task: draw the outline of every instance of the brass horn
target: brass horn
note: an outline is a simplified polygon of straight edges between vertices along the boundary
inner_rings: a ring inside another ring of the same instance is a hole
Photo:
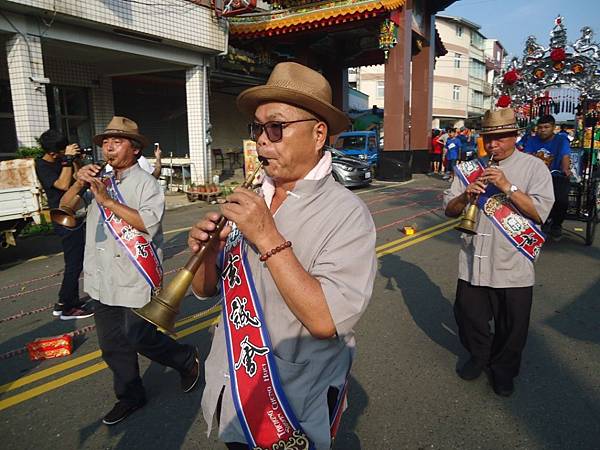
[[[89,184],[86,184],[72,199],[69,203],[60,204],[58,208],[51,209],[50,213],[51,221],[67,228],[75,228],[77,224],[76,212],[77,206],[85,192],[89,189]],[[96,176],[99,176],[107,163],[105,162],[101,164],[100,170]]]
[[[464,233],[471,235],[477,234],[476,230],[477,226],[477,217],[478,209],[475,200],[467,206],[465,213],[461,219],[460,223],[454,228],[457,230]],[[488,161],[487,167],[491,167],[493,160],[493,155],[491,155]]]
[[[218,237],[228,221],[223,215],[217,224],[216,228],[210,233],[207,241],[203,244],[198,252],[192,256],[181,270],[177,274],[166,287],[152,296],[150,302],[141,308],[136,309],[132,309],[133,312],[147,321],[172,334],[175,326],[175,319],[179,312],[179,307],[183,298],[184,298],[196,272],[201,264],[207,251],[214,242],[218,241]],[[250,188],[263,165],[259,164],[257,168],[248,176],[242,185],[243,188]]]

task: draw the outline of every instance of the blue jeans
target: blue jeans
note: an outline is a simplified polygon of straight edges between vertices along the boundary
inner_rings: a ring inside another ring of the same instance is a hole
[[[456,165],[457,164],[457,160],[455,159],[448,159],[448,163],[447,172],[451,174],[455,173],[454,172],[454,168]]]
[[[79,296],[79,278],[83,268],[85,240],[85,222],[83,222],[73,229],[70,229],[53,223],[55,232],[61,239],[61,243],[63,251],[65,268],[62,282],[59,294],[59,302],[64,304],[64,310],[70,309],[79,305],[80,301]]]

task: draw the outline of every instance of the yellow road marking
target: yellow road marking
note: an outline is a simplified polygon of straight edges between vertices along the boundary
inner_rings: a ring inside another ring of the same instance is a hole
[[[97,350],[71,360],[23,377],[16,380],[0,386],[0,393],[14,390],[23,386],[29,384],[57,373],[71,368],[102,356],[100,350]]]
[[[386,186],[379,187],[374,189],[370,189],[362,191],[356,193],[356,195],[362,195],[362,194],[374,192],[386,189],[404,185],[410,183],[411,183],[415,180],[408,180],[410,181],[390,183]]]
[[[107,368],[106,362],[101,361],[72,373],[23,392],[0,401],[0,411],[16,405],[30,399],[38,396],[72,382],[88,376]],[[187,328],[178,334],[178,338],[183,337],[209,327],[218,322],[219,317],[202,322],[203,323]]]
[[[190,227],[182,227],[184,228],[180,228],[163,232],[163,235],[166,235],[175,233],[183,231],[188,231],[192,228]]]
[[[388,249],[377,253],[377,257],[379,258],[385,255],[394,253],[399,251],[410,246],[414,245],[423,241],[434,237],[447,231],[454,228],[456,222],[454,221],[450,225],[425,235],[423,235],[414,239],[399,245],[399,246]]]
[[[99,362],[90,366],[23,392],[0,401],[0,411],[8,408],[82,378],[86,377],[106,368],[106,363]],[[435,225],[420,232],[413,236],[406,236],[397,240],[382,245],[376,248],[377,256],[379,258],[385,255],[394,253],[403,249],[439,235],[453,228],[460,219],[454,219]],[[66,362],[24,377],[4,385],[0,386],[0,393],[11,391],[54,374],[102,356],[99,350]],[[176,339],[180,339],[206,328],[218,322],[221,317],[216,317],[187,328],[177,333]],[[180,326],[210,314],[222,310],[218,304],[207,310],[183,319],[175,324]],[[170,231],[174,233],[184,229]]]
[[[14,390],[26,385],[79,365],[97,358],[101,357],[101,351],[97,350],[57,365],[20,378],[0,386],[0,394],[6,392]],[[175,323],[175,327],[179,327],[209,315],[215,312],[220,312],[222,307],[218,304],[207,310],[191,315]],[[185,330],[177,333],[177,338],[181,337],[183,332],[191,328]],[[183,334],[185,336],[190,333]]]
[[[383,250],[394,246],[402,242],[409,240],[414,239],[418,237],[440,228],[445,227],[451,224],[456,224],[460,219],[453,219],[441,223],[431,227],[418,232],[411,236],[405,236],[399,239],[382,245],[376,248],[376,254]]]

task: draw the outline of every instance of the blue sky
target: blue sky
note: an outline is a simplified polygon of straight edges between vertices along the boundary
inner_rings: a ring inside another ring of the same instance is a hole
[[[459,0],[445,10],[441,14],[460,16],[480,25],[482,34],[488,38],[498,38],[509,54],[521,57],[525,41],[528,35],[534,35],[540,44],[546,47],[549,42],[549,35],[557,15],[562,15],[567,29],[568,41],[573,43],[580,35],[580,29],[585,25],[589,26],[595,31],[594,42],[600,42],[600,0]]]

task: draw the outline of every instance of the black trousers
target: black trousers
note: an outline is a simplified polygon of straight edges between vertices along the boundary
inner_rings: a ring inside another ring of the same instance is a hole
[[[560,227],[565,219],[568,206],[568,196],[570,188],[570,182],[569,177],[558,175],[552,177],[553,186],[555,201],[549,216],[552,221],[552,226]]]
[[[158,331],[156,327],[133,313],[130,308],[115,306],[108,306],[96,301],[94,316],[102,357],[113,373],[114,389],[117,399],[131,405],[140,405],[146,401],[145,392],[139,372],[138,353],[154,361],[182,372],[191,370],[195,361],[195,350],[192,346],[180,344],[170,337]]]
[[[64,310],[70,309],[79,305],[80,301],[79,296],[79,278],[83,268],[85,240],[85,222],[74,229],[69,229],[60,225],[54,224],[54,231],[60,237],[64,256],[64,273],[59,295],[59,302],[64,304]]]
[[[495,378],[502,380],[510,380],[518,375],[520,367],[522,352],[526,344],[532,303],[533,287],[503,288],[495,288],[475,286],[459,278],[457,286],[456,299],[454,306],[454,312],[461,342],[470,353],[472,358],[484,365],[489,365]],[[494,319],[494,332],[492,335],[489,322]]]

